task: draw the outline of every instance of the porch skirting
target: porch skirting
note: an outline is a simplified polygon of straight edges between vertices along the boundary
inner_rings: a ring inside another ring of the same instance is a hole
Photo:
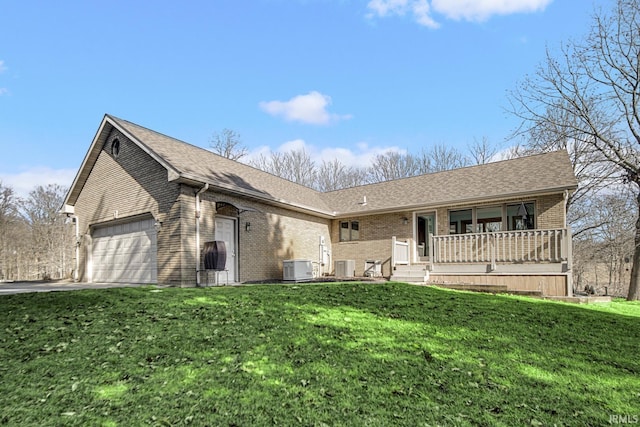
[[[482,285],[497,286],[506,286],[507,291],[539,293],[540,296],[569,296],[568,291],[570,284],[569,277],[566,273],[552,274],[524,274],[502,273],[468,274],[453,274],[430,272],[428,283],[441,283],[445,284],[450,283]]]

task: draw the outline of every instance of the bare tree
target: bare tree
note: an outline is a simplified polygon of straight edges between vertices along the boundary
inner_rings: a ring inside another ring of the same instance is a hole
[[[633,255],[634,247],[634,222],[637,215],[637,208],[634,203],[633,198],[626,194],[627,189],[614,189],[595,195],[593,214],[602,225],[586,231],[576,238],[574,246],[574,271],[575,282],[579,290],[594,290],[598,293],[603,293],[605,285],[611,294],[618,295],[628,291],[629,280],[628,264]]]
[[[468,150],[470,154],[471,159],[476,165],[480,165],[488,163],[492,161],[498,152],[497,146],[491,143],[487,137],[483,136],[480,141],[476,138],[474,138],[474,141],[468,146]]]
[[[419,174],[438,172],[463,167],[469,165],[469,161],[463,154],[453,147],[442,144],[438,144],[431,147],[427,150],[423,149],[417,160],[418,168],[418,172]]]
[[[3,185],[0,180],[0,279],[5,279],[14,278],[11,271],[14,264],[13,260],[14,256],[16,239],[15,233],[16,229],[16,225],[19,221],[17,206],[18,201],[12,188]]]
[[[301,149],[293,150],[285,154],[287,168],[290,176],[290,180],[299,184],[314,188],[316,181],[316,167],[315,163],[305,149]]]
[[[271,152],[269,156],[261,155],[255,160],[251,161],[250,164],[257,168],[293,182],[313,188],[316,180],[316,166],[306,150],[302,149],[297,149],[286,153],[276,152]]]
[[[404,154],[394,151],[389,151],[385,153],[376,155],[369,170],[369,176],[368,181],[373,183],[386,181],[413,176],[419,174],[419,167],[414,157],[409,154]]]
[[[575,131],[572,135],[595,150],[624,177],[625,182],[634,188],[636,204],[640,205],[640,85],[640,0],[618,0],[610,12],[596,11],[591,30],[583,41],[569,42],[560,49],[559,59],[548,51],[544,62],[533,77],[527,77],[512,94],[514,110],[524,121],[526,127],[541,121],[547,121],[562,128],[563,124],[554,122],[554,117],[570,116],[569,126]],[[629,300],[640,300],[640,214],[635,223],[634,254],[628,296]],[[548,108],[559,108],[562,114],[552,115],[547,114]]]
[[[568,109],[561,106],[552,105],[547,107],[544,118],[530,124],[524,130],[529,138],[527,143],[520,152],[527,155],[560,150],[566,150],[569,156],[580,187],[569,198],[567,204],[568,222],[572,226],[574,237],[602,226],[603,222],[597,212],[593,212],[594,203],[601,191],[618,181],[620,177],[611,163],[606,160],[600,151],[594,148],[588,141],[590,136],[582,134],[580,127],[576,125],[576,117],[568,113]]]
[[[268,156],[264,154],[260,154],[257,158],[249,162],[250,165],[264,171],[283,178],[287,179],[288,173],[285,157],[285,154],[280,152],[271,152]]]
[[[231,160],[239,160],[247,155],[248,151],[246,147],[242,146],[240,134],[230,129],[224,128],[221,132],[217,132],[213,134],[210,141],[210,145],[213,152]]]
[[[37,186],[21,204],[22,214],[29,226],[30,230],[31,253],[32,261],[36,267],[36,277],[41,279],[62,278],[70,274],[72,264],[72,238],[73,227],[65,221],[64,217],[59,214],[59,210],[67,190],[58,184],[50,184],[45,187]]]
[[[351,166],[346,166],[337,159],[330,161],[323,160],[317,171],[315,188],[320,191],[325,192],[366,184],[367,174],[365,169]]]

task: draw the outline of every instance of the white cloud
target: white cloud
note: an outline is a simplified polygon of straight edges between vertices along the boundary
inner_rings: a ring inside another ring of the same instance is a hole
[[[371,0],[367,6],[369,10],[368,17],[404,16],[409,13],[421,25],[431,28],[437,28],[441,25],[432,18],[434,12],[442,15],[447,19],[477,22],[485,21],[494,15],[505,15],[517,13],[529,13],[543,10],[554,0],[423,0]]]
[[[544,10],[552,0],[432,0],[431,4],[433,9],[450,19],[472,21],[484,21],[495,15],[507,15],[517,13],[530,13]]]
[[[408,0],[371,0],[367,6],[371,11],[379,16],[383,17],[387,16],[391,14],[403,15],[407,12]]]
[[[35,167],[14,174],[0,173],[0,180],[4,186],[12,188],[18,197],[27,198],[30,192],[34,190],[36,186],[40,185],[45,186],[49,184],[58,184],[65,187],[69,187],[72,183],[77,171],[74,169],[54,169],[47,167]]]
[[[439,24],[432,19],[430,13],[431,7],[427,0],[371,0],[367,6],[370,12],[367,16],[370,18],[377,16],[384,17],[396,15],[401,16],[408,14],[412,14],[414,18],[419,24],[432,28],[438,28]]]
[[[316,91],[312,91],[307,94],[296,96],[287,101],[264,101],[259,104],[261,109],[271,115],[283,117],[286,121],[294,121],[309,124],[323,125],[340,120],[351,118],[351,115],[340,115],[328,113],[327,109],[331,103],[331,97],[322,94]]]

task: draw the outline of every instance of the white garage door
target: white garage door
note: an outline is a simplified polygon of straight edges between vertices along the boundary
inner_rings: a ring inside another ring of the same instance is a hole
[[[157,235],[154,226],[154,218],[97,228],[93,232],[92,253],[93,282],[144,283],[157,283]]]

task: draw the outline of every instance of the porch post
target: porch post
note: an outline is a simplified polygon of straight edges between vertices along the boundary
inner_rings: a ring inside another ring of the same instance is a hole
[[[429,246],[430,271],[433,271],[434,261],[435,255],[434,250],[435,244],[434,246],[435,236],[431,235],[428,242]]]
[[[492,272],[496,270],[496,238],[495,233],[490,233],[489,235],[490,247],[490,260],[491,266],[490,268]]]
[[[396,263],[395,258],[396,238],[396,236],[392,236],[392,242],[391,261],[391,270],[393,271],[395,268]]]
[[[417,250],[416,241],[412,238],[408,241],[410,241],[410,249],[409,264],[413,264],[417,263]]]

